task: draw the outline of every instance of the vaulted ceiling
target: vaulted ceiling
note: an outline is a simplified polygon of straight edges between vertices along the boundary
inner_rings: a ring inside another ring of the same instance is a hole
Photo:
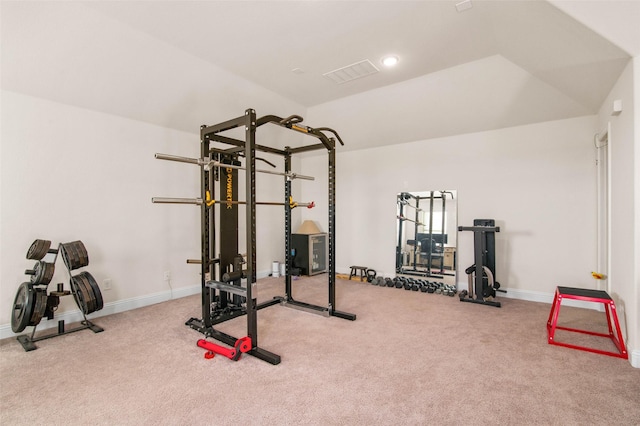
[[[454,1],[367,1],[237,2],[123,2],[94,3],[92,7],[170,44],[297,101],[306,107],[450,68],[493,55],[500,55],[551,86],[559,89],[592,112],[598,107],[628,58],[626,53],[546,2],[474,2],[472,8],[458,13]],[[322,74],[369,59],[381,72],[342,84],[336,84]],[[379,61],[385,54],[396,54],[402,61],[393,69],[385,69]]]
[[[312,110],[321,111],[341,103],[377,101],[373,93],[384,93],[387,112],[406,99],[410,108],[429,113],[436,130],[407,135],[402,139],[423,138],[592,114],[596,113],[631,56],[640,54],[640,32],[631,23],[640,16],[638,2],[586,2],[582,8],[573,1],[466,1],[471,8],[458,12],[455,1],[394,1],[150,1],[2,2],[2,87],[9,90],[188,131],[196,131],[203,118],[187,111],[207,103],[193,94],[208,88],[207,75],[185,70],[184,58],[210,64]],[[323,74],[366,60],[374,66],[370,74],[339,85]],[[393,68],[385,68],[380,61],[387,54],[397,55],[401,62]],[[167,47],[183,56],[165,57]],[[602,36],[609,29],[617,45]],[[612,10],[616,19],[605,13],[599,21],[598,14]],[[446,120],[455,111],[456,121]],[[598,33],[581,22],[595,26]],[[447,115],[437,116],[445,108]]]

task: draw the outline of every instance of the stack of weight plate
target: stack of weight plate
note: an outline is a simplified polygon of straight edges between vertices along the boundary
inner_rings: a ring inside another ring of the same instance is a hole
[[[55,270],[55,263],[46,262],[42,260],[48,253],[57,253],[57,250],[50,250],[51,241],[45,240],[35,240],[28,250],[26,257],[31,260],[37,260],[32,270],[25,270],[25,274],[30,275],[30,280],[21,284],[18,289],[14,302],[11,320],[12,330],[17,333],[22,331],[28,326],[34,326],[38,325],[44,315],[47,308],[47,287],[53,277]]]
[[[103,299],[98,284],[91,274],[85,271],[73,276],[71,271],[87,266],[89,262],[88,254],[84,245],[81,241],[61,244],[58,249],[51,249],[51,241],[36,239],[28,250],[26,257],[31,260],[37,260],[33,268],[24,271],[30,277],[30,281],[22,283],[19,287],[14,300],[11,321],[12,330],[16,333],[22,332],[27,326],[37,326],[45,315],[53,316],[53,310],[57,309],[58,297],[70,293],[66,291],[54,291],[47,295],[47,288],[55,273],[55,261],[60,253],[71,277],[70,283],[73,295],[78,306],[85,315],[103,309]],[[43,260],[48,253],[55,254],[54,262],[47,262]]]
[[[88,253],[82,241],[77,241],[60,244],[60,251],[63,261],[71,276],[70,285],[75,299],[78,306],[85,315],[95,312],[103,308],[103,300],[100,289],[95,279],[89,272],[84,271],[72,276],[72,271],[89,265],[89,260]]]

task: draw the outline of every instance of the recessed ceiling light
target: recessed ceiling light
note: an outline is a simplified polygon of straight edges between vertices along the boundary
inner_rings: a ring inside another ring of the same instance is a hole
[[[392,67],[396,65],[399,61],[399,59],[397,56],[391,55],[382,58],[382,64],[388,67]]]

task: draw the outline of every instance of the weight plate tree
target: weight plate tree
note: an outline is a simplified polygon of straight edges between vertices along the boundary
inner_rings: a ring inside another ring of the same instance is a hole
[[[93,276],[89,272],[84,271],[72,276],[71,271],[87,266],[89,262],[88,253],[82,241],[75,241],[68,243],[60,244],[57,249],[51,249],[51,241],[47,240],[36,239],[29,248],[26,255],[26,259],[37,260],[33,268],[25,270],[25,274],[30,276],[29,282],[23,282],[19,287],[14,300],[11,317],[11,324],[13,333],[19,333],[29,326],[34,326],[31,336],[25,335],[16,336],[18,340],[26,351],[37,349],[34,342],[85,329],[90,329],[96,333],[104,330],[100,327],[87,320],[86,316],[103,308],[103,300],[99,286]],[[36,329],[42,318],[53,319],[59,304],[59,298],[68,295],[72,295],[84,318],[80,326],[66,331],[63,320],[58,321],[57,333],[53,333],[35,338]],[[56,260],[60,253],[69,275],[71,291],[64,290],[64,284],[59,282],[55,291],[47,293],[48,286],[54,277]],[[49,253],[54,255],[53,261],[49,262],[44,260]]]

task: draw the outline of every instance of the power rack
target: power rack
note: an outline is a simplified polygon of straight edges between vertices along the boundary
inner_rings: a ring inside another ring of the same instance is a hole
[[[155,154],[157,159],[195,164],[201,166],[201,198],[152,198],[153,203],[198,204],[201,208],[201,259],[186,262],[201,265],[202,318],[191,318],[185,324],[207,336],[233,347],[239,339],[215,329],[214,325],[242,315],[247,315],[247,336],[251,342],[251,348],[247,353],[275,365],[280,363],[281,357],[258,346],[257,311],[263,308],[278,304],[326,316],[333,316],[354,321],[357,315],[336,310],[335,271],[335,236],[336,172],[335,138],[343,145],[343,141],[335,130],[326,127],[314,128],[302,124],[303,118],[295,114],[284,119],[271,114],[257,119],[255,110],[247,109],[244,115],[215,125],[202,125],[200,131],[201,153],[198,159],[161,154]],[[291,210],[299,206],[313,207],[313,203],[297,203],[293,201],[291,184],[293,179],[315,179],[291,172],[292,155],[326,148],[328,156],[328,305],[324,307],[294,300],[292,296],[291,259]],[[257,305],[256,242],[256,206],[260,204],[285,206],[285,262],[286,266],[285,295]],[[279,149],[256,144],[256,129],[269,123],[317,138],[320,143],[294,148]],[[256,202],[256,172],[284,175],[284,202]],[[284,156],[284,172],[256,169],[256,151]],[[246,258],[238,253],[238,204],[245,204]],[[215,204],[222,206],[219,210],[220,236],[220,255],[216,259],[214,252],[216,247],[215,216]],[[246,201],[238,201],[238,170],[245,171]],[[240,140],[220,134],[236,128],[245,128],[245,140]],[[215,179],[220,182],[220,200],[216,200],[214,184]],[[231,147],[222,150],[210,146],[214,141]],[[246,286],[242,287],[242,279],[246,279]]]

